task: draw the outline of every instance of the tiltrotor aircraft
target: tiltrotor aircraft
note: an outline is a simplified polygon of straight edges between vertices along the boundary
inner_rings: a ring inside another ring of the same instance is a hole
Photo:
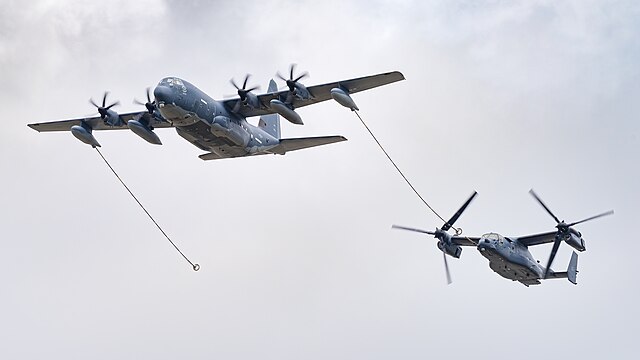
[[[585,243],[580,232],[572,228],[574,225],[614,213],[610,211],[568,224],[559,220],[531,189],[531,194],[557,222],[556,231],[518,237],[507,237],[494,233],[485,234],[480,237],[472,237],[452,235],[447,232],[454,224],[477,194],[475,191],[456,213],[440,228],[430,231],[395,225],[391,226],[394,228],[433,235],[438,241],[437,246],[443,253],[447,282],[451,284],[451,278],[447,262],[447,255],[457,258],[461,258],[462,246],[476,246],[479,252],[488,259],[490,268],[503,277],[514,281],[518,281],[526,286],[541,284],[540,280],[559,278],[567,278],[572,284],[577,284],[577,263],[578,255],[573,252],[566,272],[555,272],[550,268],[560,243],[564,241],[578,251],[586,251]],[[555,243],[546,267],[541,266],[529,251],[527,247],[551,242]]]
[[[347,140],[341,136],[332,136],[280,139],[279,114],[294,124],[304,124],[295,109],[333,98],[340,104],[353,110],[359,110],[350,95],[351,94],[402,80],[404,76],[399,72],[391,72],[308,87],[299,82],[309,73],[294,76],[294,65],[291,65],[288,79],[277,73],[279,78],[286,82],[286,89],[279,92],[275,82],[271,79],[267,93],[259,95],[251,93],[259,87],[247,88],[248,74],[240,88],[232,78],[231,83],[237,90],[238,97],[220,101],[216,101],[187,81],[174,77],[163,78],[153,91],[155,100],[151,100],[150,89],[147,89],[147,103],[135,102],[146,107],[145,111],[118,114],[112,109],[118,102],[107,105],[106,91],[100,105],[91,100],[91,104],[97,108],[99,116],[33,124],[27,125],[37,131],[69,131],[81,141],[94,147],[101,146],[93,135],[92,130],[129,129],[149,143],[161,145],[161,141],[155,132],[155,128],[175,127],[179,135],[206,153],[199,157],[204,160],[209,160],[267,154],[283,154],[287,152]],[[257,127],[249,124],[245,118],[261,116]]]

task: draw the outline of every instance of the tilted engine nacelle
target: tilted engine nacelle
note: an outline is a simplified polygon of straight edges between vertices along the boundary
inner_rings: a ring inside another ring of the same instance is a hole
[[[303,122],[300,116],[290,107],[286,104],[279,100],[275,99],[270,101],[271,108],[277,113],[282,116],[289,121],[294,124],[303,125]]]
[[[95,148],[101,146],[92,134],[92,128],[88,125],[83,122],[79,125],[75,125],[71,127],[71,133],[78,139],[84,143],[88,144]]]
[[[460,258],[462,251],[462,247],[458,245],[452,244],[450,243],[448,244],[443,241],[439,241],[437,244],[438,248],[442,251],[443,251],[447,254],[455,258]]]
[[[584,251],[586,250],[585,241],[581,238],[581,233],[571,228],[568,230],[570,231],[568,235],[563,239],[566,243],[575,249],[579,251]]]
[[[341,105],[348,108],[353,111],[358,110],[359,109],[353,100],[348,93],[348,92],[340,88],[332,88],[330,92],[333,99]]]
[[[162,144],[157,134],[153,132],[154,131],[143,123],[137,120],[130,120],[127,124],[131,131],[146,141],[152,144],[161,145]]]
[[[247,146],[250,140],[250,136],[241,126],[234,122],[230,119],[224,116],[215,116],[210,130],[214,135],[228,138],[230,140],[235,144],[241,146]]]

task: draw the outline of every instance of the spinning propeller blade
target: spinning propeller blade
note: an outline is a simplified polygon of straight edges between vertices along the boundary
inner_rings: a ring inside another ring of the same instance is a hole
[[[449,285],[453,282],[452,281],[448,265],[447,257],[445,252],[443,251],[442,250],[444,262],[446,274],[447,282],[448,286]]]
[[[425,230],[414,228],[406,227],[398,225],[392,225],[392,228],[399,229],[416,232],[421,233],[423,233],[431,235],[435,235],[435,232]]]
[[[557,223],[560,223],[560,221],[550,210],[546,205],[537,195],[533,190],[534,189],[530,189],[529,193],[532,195]]]
[[[452,281],[447,258],[447,253],[449,250],[449,254],[458,258],[460,255],[459,251],[461,251],[458,245],[452,243],[451,237],[447,232],[458,219],[477,195],[475,190],[470,197],[465,202],[451,218],[450,220],[445,223],[441,229],[436,229],[436,232],[414,228],[396,225],[392,225],[392,228],[427,234],[432,235],[439,240],[438,247],[442,252],[444,261],[447,283],[451,285]]]
[[[240,101],[236,102],[232,111],[235,113],[239,111],[241,106],[243,102],[245,102],[247,98],[247,94],[255,90],[260,89],[260,86],[255,86],[248,89],[246,88],[247,86],[248,80],[251,76],[251,74],[246,74],[243,83],[242,87],[240,87],[235,83],[234,78],[230,79],[230,83],[237,89],[237,93],[240,98]]]
[[[153,114],[156,108],[156,105],[155,100],[151,101],[150,91],[150,87],[146,87],[146,93],[147,101],[148,102],[144,103],[134,98],[133,102],[138,105],[142,105],[146,107],[149,114]]]
[[[562,240],[562,238],[561,237],[556,235],[550,255],[547,265],[545,269],[544,279],[548,279],[547,278],[551,269],[551,266],[556,254]]]
[[[567,225],[569,227],[585,222],[602,217],[610,215],[611,215],[615,212],[612,210],[606,212],[587,218],[580,221],[574,222]]]
[[[294,92],[295,90],[295,84],[301,80],[309,75],[306,71],[301,74],[294,79],[294,70],[297,64],[293,63],[290,66],[289,77],[288,79],[284,77],[278,72],[276,74],[277,77],[286,82],[290,92]]]
[[[111,109],[111,108],[120,104],[119,100],[115,102],[107,106],[106,107],[106,103],[107,95],[110,93],[106,90],[103,96],[102,104],[101,106],[95,103],[91,97],[89,101],[93,106],[95,106],[96,107],[102,119],[104,120],[107,116],[108,115],[107,110]]]
[[[563,240],[563,235],[569,236],[569,227],[588,221],[613,214],[614,212],[611,210],[585,219],[567,224],[563,221],[560,221],[546,205],[535,192],[534,192],[532,188],[529,192],[537,201],[551,216],[557,223],[556,228],[559,230],[556,234],[550,256],[546,266],[545,271],[544,278],[546,279],[550,273],[552,264],[560,245]]]
[[[443,232],[444,231],[448,231],[454,224],[474,198],[477,194],[476,190],[468,199],[461,207],[451,218],[450,220],[445,223],[442,227]]]

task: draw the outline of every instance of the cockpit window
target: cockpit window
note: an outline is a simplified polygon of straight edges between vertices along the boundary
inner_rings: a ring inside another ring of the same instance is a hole
[[[182,80],[174,77],[175,78],[166,78],[160,81],[159,85],[166,85],[172,88],[176,88],[182,95],[186,95],[187,91],[187,89]]]
[[[177,78],[175,78],[174,77],[173,82],[178,90],[183,94],[181,95],[185,95],[187,91],[186,87],[181,79]]]
[[[482,238],[488,239],[492,241],[503,241],[504,239],[505,238],[501,235],[496,233],[489,233],[482,235]]]

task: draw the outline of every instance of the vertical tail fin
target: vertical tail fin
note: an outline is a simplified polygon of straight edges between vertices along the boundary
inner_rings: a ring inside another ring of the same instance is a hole
[[[280,126],[280,119],[278,114],[261,115],[258,126],[263,130],[273,136],[277,139],[281,139]],[[277,92],[277,86],[274,80],[272,78],[269,83],[268,92],[270,93]]]
[[[570,282],[574,284],[577,284],[577,274],[578,272],[577,267],[578,255],[574,252],[573,251],[567,271],[567,277]]]

